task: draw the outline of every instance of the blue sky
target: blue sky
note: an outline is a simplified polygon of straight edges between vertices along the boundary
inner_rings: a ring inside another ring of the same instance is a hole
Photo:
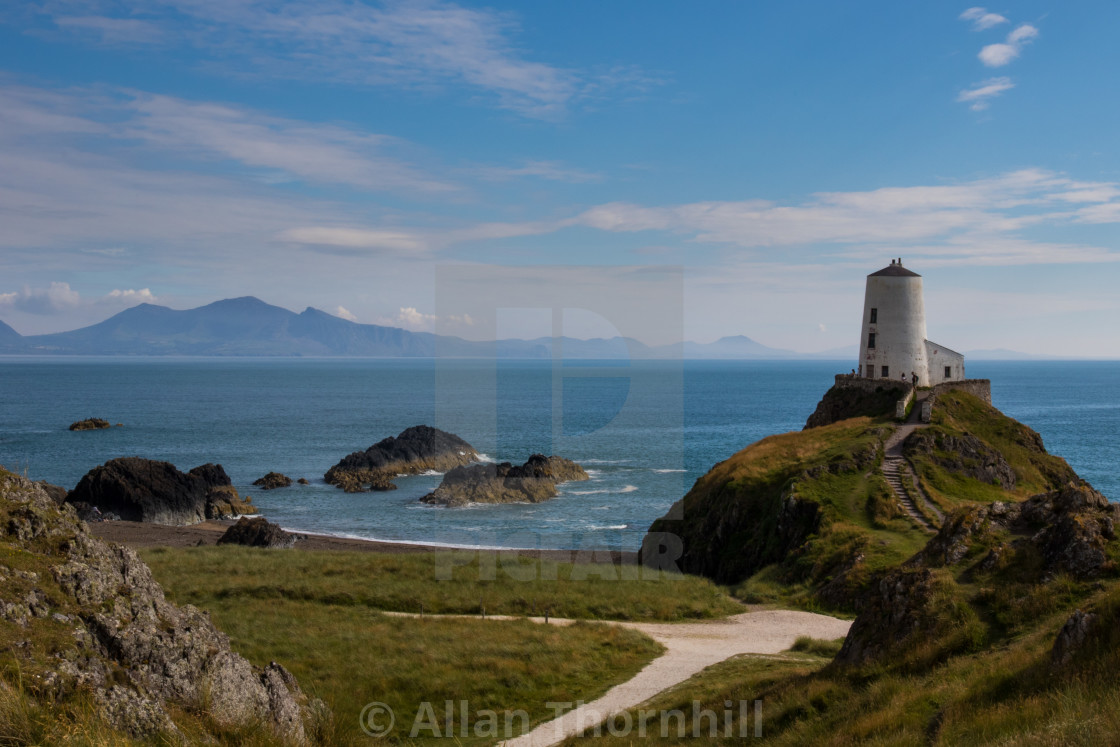
[[[1005,347],[1039,353],[1119,356],[1120,166],[1117,149],[1120,4],[1022,2],[985,8],[937,1],[731,3],[583,2],[485,3],[208,0],[45,0],[0,8],[0,318],[26,335],[90,324],[143,300],[184,308],[231,296],[252,295],[298,311],[309,305],[361,321],[487,336],[461,319],[437,319],[436,267],[460,264],[682,267],[684,336],[701,342],[741,333],[773,346],[812,352],[856,343],[864,277],[898,255],[924,276],[930,337],[958,349]],[[608,324],[570,332],[610,332]]]

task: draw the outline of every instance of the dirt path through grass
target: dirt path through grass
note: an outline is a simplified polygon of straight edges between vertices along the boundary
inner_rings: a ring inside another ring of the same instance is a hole
[[[819,614],[790,610],[759,610],[722,619],[692,623],[651,623],[604,621],[604,624],[623,626],[646,634],[663,645],[666,651],[631,679],[614,687],[600,698],[568,712],[558,718],[541,724],[526,734],[503,743],[511,747],[542,747],[555,744],[583,730],[594,726],[613,714],[623,712],[680,683],[707,667],[739,654],[775,654],[790,648],[799,636],[833,640],[847,635],[851,622]],[[548,624],[567,625],[575,621],[551,618]],[[543,624],[545,618],[529,618]],[[511,619],[505,616],[491,619]]]

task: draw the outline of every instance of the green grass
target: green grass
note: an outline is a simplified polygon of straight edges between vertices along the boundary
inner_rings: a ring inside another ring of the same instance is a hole
[[[363,744],[369,741],[360,731],[359,718],[365,704],[376,701],[390,706],[397,718],[388,740],[407,739],[415,723],[428,723],[421,704],[430,703],[442,732],[446,701],[468,703],[467,738],[460,736],[461,722],[456,714],[456,737],[464,744],[493,742],[475,732],[476,725],[486,735],[485,709],[497,713],[503,730],[507,712],[523,711],[533,725],[554,716],[545,703],[591,700],[619,682],[629,679],[662,650],[659,645],[638,632],[599,623],[581,622],[571,626],[544,625],[522,620],[509,621],[432,617],[393,617],[358,606],[296,600],[211,597],[201,605],[230,637],[233,648],[255,664],[264,666],[274,659],[290,669],[308,695],[324,699],[335,715],[331,743]],[[433,741],[430,728],[417,731],[420,742]],[[515,716],[512,721],[519,734],[523,717]]]
[[[307,601],[362,609],[436,614],[545,615],[577,619],[670,621],[721,617],[743,611],[718,585],[703,578],[652,571],[638,566],[590,565],[544,562],[489,553],[462,552],[399,554],[326,551],[286,552],[224,546],[175,549],[155,548],[140,553],[171,598],[200,606],[211,599],[241,599]]]
[[[271,551],[231,546],[143,550],[142,555],[172,602],[193,604],[210,612],[215,624],[230,636],[234,649],[258,665],[277,660],[293,672],[306,692],[327,702],[335,713],[333,742],[362,743],[358,717],[365,703],[379,700],[399,714],[392,738],[407,738],[422,702],[430,702],[441,724],[445,701],[469,701],[469,712],[497,711],[504,730],[504,712],[522,710],[533,725],[554,715],[547,702],[589,701],[637,672],[661,650],[652,640],[630,630],[583,621],[569,627],[546,626],[524,620],[505,621],[438,617],[443,614],[542,615],[582,619],[675,620],[716,617],[743,610],[718,587],[704,579],[662,574],[657,580],[623,579],[622,574],[641,574],[641,569],[563,564],[542,568],[526,559],[488,573],[490,554],[457,553],[438,559],[434,555]],[[476,735],[471,723],[464,743],[493,741]],[[382,611],[421,612],[424,618],[385,615]]]
[[[839,652],[843,645],[844,639],[828,640],[817,639],[807,636],[799,636],[789,650],[796,652],[805,653],[826,658],[831,659]]]
[[[1021,500],[1036,494],[1055,489],[1070,481],[1076,481],[1076,475],[1064,459],[1044,452],[1041,438],[1030,428],[1008,417],[976,397],[961,391],[951,391],[937,396],[930,426],[935,431],[956,435],[971,434],[999,452],[1011,467],[1016,477],[1015,487],[1009,492],[997,486],[945,470],[937,464],[936,455],[910,455],[922,486],[934,501],[944,509],[967,503],[990,503],[994,501]]]
[[[745,734],[752,743],[798,747],[805,745],[1036,745],[1042,746],[1115,744],[1120,730],[1120,639],[1116,622],[1120,609],[1120,593],[1108,588],[1085,603],[1108,617],[1097,640],[1090,643],[1070,670],[1056,673],[1049,669],[1050,647],[1069,610],[1056,611],[1024,622],[1012,639],[975,653],[953,657],[919,672],[844,672],[827,665],[826,657],[738,657],[708,668],[640,708],[644,711],[682,711],[687,735],[693,734],[693,707],[717,713],[719,737],[707,740],[708,720],[697,726],[709,743],[741,744],[739,701],[762,701],[762,739],[754,740],[754,707],[748,707]],[[657,717],[650,721],[645,739],[637,739],[638,708],[629,713],[635,730],[628,735],[572,738],[565,744],[626,745],[637,743],[678,744],[675,720],[668,736],[660,738]],[[723,713],[730,712],[731,738],[724,735]]]

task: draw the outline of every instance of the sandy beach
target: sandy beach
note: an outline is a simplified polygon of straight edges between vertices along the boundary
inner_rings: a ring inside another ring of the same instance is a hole
[[[630,564],[637,562],[637,554],[631,551],[585,550],[553,550],[452,548],[444,546],[382,541],[293,532],[299,538],[294,549],[309,551],[347,551],[389,553],[429,553],[454,550],[509,553],[524,557],[540,558],[562,562],[608,562]],[[215,545],[227,528],[236,522],[230,520],[208,520],[198,524],[183,526],[173,526],[131,521],[103,521],[89,524],[91,533],[103,539],[135,548],[168,547],[190,547],[204,545]]]

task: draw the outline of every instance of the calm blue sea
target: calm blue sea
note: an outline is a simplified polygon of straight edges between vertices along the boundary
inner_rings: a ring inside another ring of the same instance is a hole
[[[173,462],[183,470],[210,461],[223,464],[241,493],[249,493],[268,518],[297,530],[379,539],[453,544],[527,547],[638,546],[643,531],[715,463],[767,434],[799,429],[837,372],[851,367],[845,362],[607,362],[374,360],[302,359],[107,359],[0,358],[0,464],[72,488],[87,470],[112,458],[133,455]],[[508,505],[450,509],[421,506],[416,499],[439,484],[438,474],[400,478],[396,492],[349,495],[322,483],[322,474],[343,456],[422,422],[457,433],[494,460],[521,462],[533,452],[561,454],[585,465],[593,479],[563,486],[560,497],[540,505]],[[992,379],[995,405],[1040,432],[1049,450],[1066,458],[1082,476],[1111,498],[1120,499],[1120,362],[972,362],[968,374]],[[313,484],[266,492],[251,487],[252,481],[272,469]],[[68,432],[68,423],[92,415],[125,425],[101,432]]]

